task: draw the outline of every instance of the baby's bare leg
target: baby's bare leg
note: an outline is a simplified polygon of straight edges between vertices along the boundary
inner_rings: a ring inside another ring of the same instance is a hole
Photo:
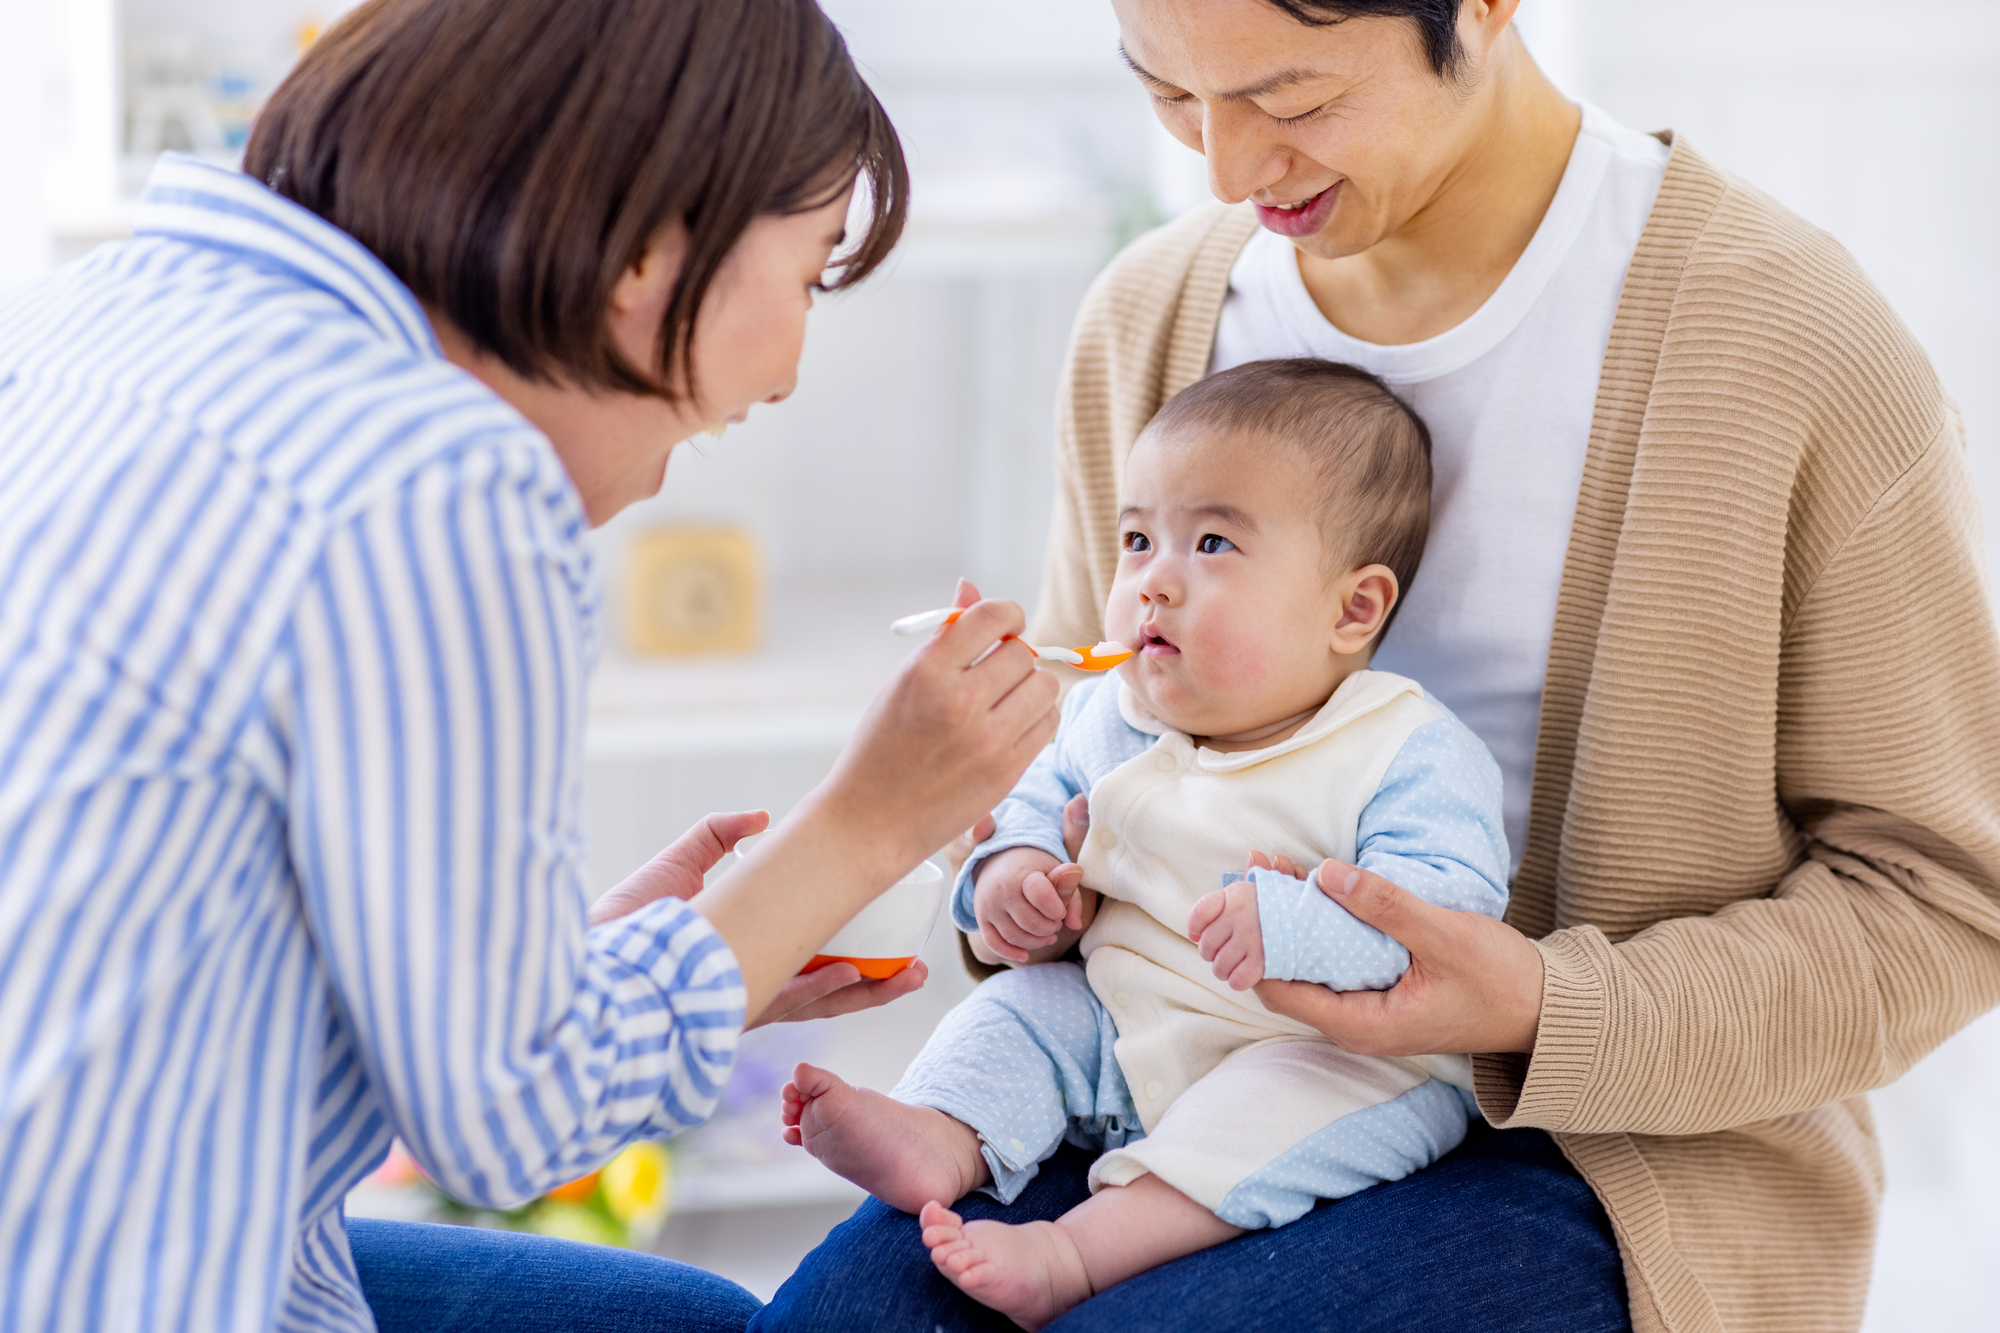
[[[1244,1235],[1244,1229],[1232,1225],[1150,1173],[1124,1186],[1104,1188],[1057,1221],[1074,1240],[1095,1294],[1150,1269]]]
[[[1026,1329],[1037,1330],[1099,1292],[1157,1266],[1234,1238],[1244,1233],[1153,1175],[1144,1176],[1125,1186],[1106,1188],[1056,1221],[1013,1225],[983,1220],[967,1223],[941,1205],[926,1206],[922,1214],[923,1238],[939,1271],[974,1299],[1005,1314]]]
[[[787,1141],[803,1147],[827,1167],[898,1209],[915,1214],[929,1201],[951,1202],[988,1181],[990,1175],[976,1131],[938,1110],[901,1103],[872,1090],[853,1087],[830,1072],[802,1063],[783,1090],[782,1120]]]

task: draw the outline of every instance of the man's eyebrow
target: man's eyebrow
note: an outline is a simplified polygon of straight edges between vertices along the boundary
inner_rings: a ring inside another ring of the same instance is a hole
[[[1219,95],[1218,100],[1247,100],[1277,92],[1301,84],[1325,79],[1329,76],[1323,72],[1296,67],[1276,72],[1244,88]],[[1124,48],[1121,41],[1119,45],[1120,57],[1132,72],[1143,81],[1162,87],[1179,87],[1158,77],[1137,63]]]

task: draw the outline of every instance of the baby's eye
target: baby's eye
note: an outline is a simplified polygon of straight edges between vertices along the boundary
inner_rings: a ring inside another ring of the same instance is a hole
[[[1232,542],[1227,539],[1215,534],[1206,534],[1198,542],[1197,549],[1200,554],[1219,554],[1231,549],[1235,549]]]
[[[1123,547],[1127,552],[1142,553],[1150,551],[1151,547],[1149,538],[1142,533],[1128,531],[1123,536]]]

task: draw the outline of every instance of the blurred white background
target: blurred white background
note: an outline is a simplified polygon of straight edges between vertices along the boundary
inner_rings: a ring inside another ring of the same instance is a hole
[[[711,808],[787,807],[817,780],[902,647],[879,632],[892,615],[941,603],[961,572],[1000,596],[1034,597],[1048,502],[1051,405],[1070,316],[1087,282],[1123,239],[1206,196],[1200,160],[1164,136],[1119,60],[1106,0],[824,0],[896,120],[913,160],[916,218],[889,272],[816,314],[797,396],[728,435],[677,454],[663,497],[629,512],[600,535],[615,607],[623,542],[652,524],[716,519],[756,533],[767,574],[766,647],[751,656],[660,665],[611,649],[599,682],[590,774],[594,871],[608,882]],[[1987,137],[2000,117],[2000,8],[1985,0],[1771,0],[1640,5],[1627,0],[1523,0],[1519,26],[1557,84],[1638,129],[1676,128],[1707,155],[1840,237],[1890,296],[1964,408],[1989,521],[1989,551],[2000,557],[2000,157]],[[0,286],[28,278],[121,232],[155,147],[194,149],[225,160],[239,148],[252,109],[311,34],[347,7],[338,0],[0,0]],[[2000,1096],[2000,1019],[1989,1016],[1875,1098],[1890,1175],[1869,1333],[2000,1327],[2000,1150],[1987,1127]],[[854,1202],[853,1192],[774,1140],[771,1092],[791,1058],[810,1056],[884,1087],[966,984],[942,935],[929,952],[937,978],[925,994],[882,1014],[759,1038],[739,1079],[732,1114],[681,1147],[681,1208],[663,1246],[766,1293]]]

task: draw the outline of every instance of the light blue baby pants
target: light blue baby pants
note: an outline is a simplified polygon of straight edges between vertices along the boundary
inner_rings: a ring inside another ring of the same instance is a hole
[[[934,1107],[977,1131],[993,1181],[981,1191],[1010,1204],[1065,1140],[1091,1151],[1109,1151],[1144,1138],[1144,1130],[1114,1052],[1117,1029],[1076,963],[1051,963],[1007,970],[991,978],[949,1014],[890,1095],[907,1104]],[[1396,1098],[1344,1116],[1287,1150],[1233,1188],[1216,1215],[1245,1229],[1283,1225],[1305,1214],[1319,1199],[1337,1199],[1428,1166],[1460,1143],[1476,1106],[1470,1092],[1432,1078]],[[1229,1077],[1227,1060],[1201,1081]]]

